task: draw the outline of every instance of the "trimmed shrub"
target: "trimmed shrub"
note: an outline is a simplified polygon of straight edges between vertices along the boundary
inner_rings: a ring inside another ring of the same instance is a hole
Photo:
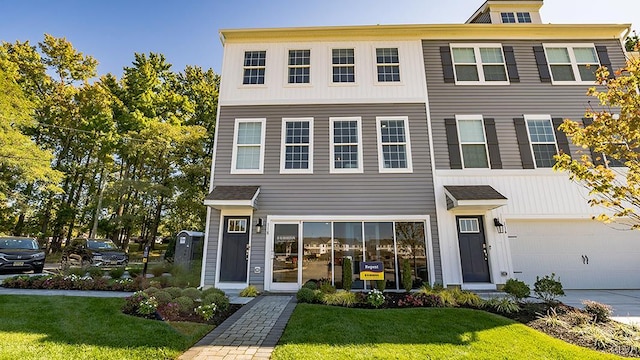
[[[219,292],[210,292],[209,294],[203,295],[203,299],[202,301],[203,305],[216,304],[219,311],[226,311],[230,305],[229,300],[224,293],[220,294]]]
[[[386,280],[377,280],[376,282],[376,286],[377,290],[381,291],[383,293],[386,288]]]
[[[301,303],[314,303],[316,298],[314,291],[314,290],[307,288],[302,287],[304,288],[299,289],[296,295],[296,299]]]
[[[549,304],[556,303],[559,296],[565,296],[559,277],[556,281],[555,277],[555,273],[550,274],[552,275],[547,275],[542,278],[536,276],[536,281],[534,285],[534,293],[541,299],[545,302]]]
[[[186,296],[192,299],[192,300],[196,300],[201,299],[202,295],[201,291],[196,288],[192,287],[182,290],[181,296]]]
[[[152,286],[148,288],[143,291],[150,296],[153,296],[159,289],[155,287]]]
[[[195,303],[194,302],[191,298],[185,296],[181,296],[177,298],[176,298],[174,302],[178,304],[178,308],[180,312],[180,313],[187,314],[189,314],[193,312],[194,307]]]
[[[342,290],[334,293],[326,294],[323,297],[323,302],[328,305],[333,305],[349,307],[355,305],[358,301],[355,293],[348,291]]]
[[[157,300],[159,305],[165,305],[169,303],[173,300],[172,296],[167,292],[163,290],[159,290],[153,293],[153,297]]]
[[[408,259],[403,259],[401,263],[402,273],[402,285],[405,290],[405,291],[409,292],[412,288],[413,283],[411,273],[411,267],[410,263]]]
[[[350,258],[345,258],[343,259],[342,270],[342,288],[345,290],[351,290],[352,286],[353,279],[352,274],[353,276],[353,270],[352,263]]]
[[[336,293],[336,288],[329,282],[322,282],[319,290],[324,294],[331,294]]]
[[[164,289],[167,292],[175,299],[181,296],[182,296],[182,289],[177,287],[169,287]]]
[[[93,267],[89,267],[87,271],[91,277],[95,279],[104,276],[104,271],[100,267],[92,266]]]
[[[526,298],[529,297],[531,290],[527,284],[522,281],[515,279],[508,279],[505,284],[503,291],[513,297],[517,301],[521,301]]]
[[[318,289],[318,285],[315,281],[311,280],[308,280],[303,286],[303,288],[305,288],[309,289],[314,290]]]
[[[113,279],[119,279],[123,276],[125,269],[124,267],[118,267],[109,270],[109,276]]]
[[[259,292],[255,286],[251,285],[249,285],[240,292],[239,295],[241,297],[255,297],[259,295]]]
[[[612,310],[611,306],[593,301],[589,300],[585,300],[581,302],[583,303],[585,312],[592,316],[593,321],[597,323],[602,322],[607,322],[612,314]]]
[[[211,294],[218,294],[223,296],[227,296],[226,295],[223,291],[219,289],[214,287],[209,287],[211,288],[204,289],[202,292],[203,298],[208,295]]]

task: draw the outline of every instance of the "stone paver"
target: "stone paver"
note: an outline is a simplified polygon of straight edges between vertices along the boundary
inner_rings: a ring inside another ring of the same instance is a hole
[[[196,344],[179,358],[180,360],[219,359],[229,360],[234,359],[268,359],[282,334],[285,326],[289,319],[295,307],[292,296],[279,295],[277,296],[262,296],[244,306]]]

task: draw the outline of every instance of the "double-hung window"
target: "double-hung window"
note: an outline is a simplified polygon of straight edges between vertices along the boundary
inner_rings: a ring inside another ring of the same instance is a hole
[[[355,83],[355,60],[354,49],[332,49],[332,79],[333,83]]]
[[[313,173],[313,118],[283,118],[282,125],[281,165],[280,170],[281,173]]]
[[[399,57],[397,48],[377,48],[376,51],[377,75],[377,82],[399,82],[400,80]]]
[[[412,172],[412,164],[408,122],[408,117],[377,117],[378,156],[379,162],[379,172]]]
[[[266,55],[266,51],[246,51],[244,57],[244,62],[243,67],[244,71],[243,80],[243,84],[251,85],[264,84],[265,82]]]
[[[486,137],[483,119],[482,115],[457,115],[456,118],[460,147],[460,151],[462,155],[463,168],[489,168],[489,161]]]
[[[591,44],[573,44],[569,45],[555,44],[544,44],[545,52],[549,66],[553,83],[562,84],[568,84],[583,83],[594,84],[596,79],[595,75],[595,71],[599,68],[600,64],[595,47]]]
[[[363,173],[362,139],[361,122],[361,117],[332,117],[330,120],[330,152],[331,160],[330,173]]]
[[[231,173],[259,174],[263,173],[265,135],[265,127],[266,119],[236,119],[234,133]]]
[[[509,83],[505,61],[501,44],[484,44],[480,45],[466,44],[451,44],[451,50],[455,76],[456,84],[468,85],[477,84],[489,84],[504,85]]]
[[[555,134],[550,115],[525,115],[526,126],[536,167],[539,168],[551,168],[556,162],[554,158],[558,151]]]
[[[289,50],[288,59],[288,84],[306,84],[310,83],[310,50]]]

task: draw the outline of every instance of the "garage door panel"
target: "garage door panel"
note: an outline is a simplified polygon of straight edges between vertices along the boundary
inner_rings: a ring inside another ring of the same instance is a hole
[[[615,289],[640,288],[640,232],[615,230],[603,224],[594,221],[584,220],[559,221],[549,220],[523,221],[509,220],[508,226],[514,277],[531,285],[535,282],[536,276],[542,276],[554,273],[559,277],[565,289]]]

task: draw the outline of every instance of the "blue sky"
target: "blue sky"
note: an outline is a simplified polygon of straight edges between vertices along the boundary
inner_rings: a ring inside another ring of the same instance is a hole
[[[405,24],[414,23],[463,23],[485,0],[330,0],[152,0],[0,0],[0,40],[9,42],[30,40],[34,44],[42,40],[44,33],[67,38],[77,49],[96,58],[100,63],[98,70],[100,74],[111,72],[120,77],[123,67],[131,64],[134,52],[162,52],[177,72],[187,65],[195,65],[221,72],[222,48],[218,35],[218,29],[240,28],[336,25]],[[640,1],[636,0],[546,0],[541,12],[544,23],[635,23],[640,23]]]

